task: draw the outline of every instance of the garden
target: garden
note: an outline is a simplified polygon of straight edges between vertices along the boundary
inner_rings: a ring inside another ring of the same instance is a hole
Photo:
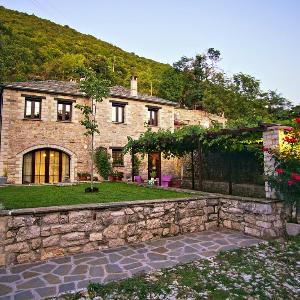
[[[117,182],[105,182],[101,183],[95,183],[95,186],[99,188],[99,192],[95,193],[85,193],[85,190],[90,184],[80,184],[68,186],[57,186],[53,185],[35,186],[13,186],[1,187],[0,192],[0,201],[5,209],[13,209],[54,206],[69,205],[95,203],[104,203],[126,201],[147,200],[173,198],[184,198],[190,195],[187,193],[183,193],[167,190],[145,187],[132,184]]]

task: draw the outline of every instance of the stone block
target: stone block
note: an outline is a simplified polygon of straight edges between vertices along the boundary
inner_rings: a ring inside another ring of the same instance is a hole
[[[36,238],[40,236],[40,230],[41,232],[40,226],[30,226],[28,227],[21,227],[18,231],[16,236],[16,240],[18,241],[22,241],[31,239]]]
[[[41,260],[44,260],[59,256],[66,254],[64,248],[56,247],[47,247],[49,248],[42,249],[41,254]]]
[[[209,222],[205,223],[205,229],[208,230],[215,228],[218,226],[218,222],[216,221],[211,221],[213,222]]]
[[[31,242],[31,248],[34,250],[40,247],[41,243],[41,238],[35,238],[37,239],[32,239]]]
[[[271,228],[271,223],[262,221],[256,221],[256,225],[259,227],[266,228]]]
[[[154,210],[153,208],[152,213],[158,213],[163,212],[163,214],[165,210],[163,206],[156,206],[158,207],[154,207]]]
[[[42,218],[42,222],[45,224],[52,224],[59,223],[59,213],[51,213],[53,214],[49,214],[47,215]]]
[[[12,217],[8,219],[8,227],[11,228],[16,228],[25,226],[29,226],[33,225],[36,219],[32,216],[19,216],[17,217]]]
[[[215,208],[212,206],[207,206],[203,208],[204,212],[204,213],[208,215],[209,214],[213,214],[215,212]]]
[[[146,225],[148,229],[153,229],[158,228],[162,226],[162,223],[160,219],[149,219],[151,220],[147,220]]]
[[[131,215],[135,213],[134,212],[131,208],[127,208],[126,207],[125,212],[127,215]]]
[[[262,232],[262,237],[267,238],[272,238],[277,237],[277,234],[275,230],[271,229],[264,229]]]
[[[80,211],[71,211],[69,214],[69,223],[86,223],[92,216],[92,212],[89,210],[84,210]]]
[[[229,220],[224,220],[223,222],[223,226],[227,228],[230,228],[231,230],[232,226],[232,222]]]
[[[259,230],[254,228],[248,227],[246,225],[245,229],[245,233],[250,235],[253,236],[260,237],[261,235]]]
[[[85,233],[83,232],[71,232],[73,233],[69,233],[62,236],[62,240],[69,241],[76,241],[81,240],[85,238]]]
[[[5,266],[6,264],[6,255],[4,254],[0,254],[0,266]]]
[[[111,212],[111,216],[114,217],[118,217],[126,215],[124,214],[126,213],[122,210],[118,211],[115,211]]]
[[[107,238],[107,239],[111,239],[119,237],[124,238],[125,236],[123,229],[122,231],[122,226],[118,225],[111,225],[109,226],[103,230],[103,236]]]
[[[91,233],[89,238],[91,242],[92,241],[101,241],[103,238],[103,234],[101,232],[97,232],[95,233]]]
[[[108,241],[109,248],[110,247],[116,247],[125,245],[125,240],[123,239],[117,238],[119,239],[112,239]]]
[[[58,235],[53,235],[55,236],[50,236],[44,239],[43,238],[42,244],[43,242],[43,247],[57,246],[58,245],[60,240],[60,236]]]
[[[25,242],[18,242],[20,243],[15,243],[10,245],[6,245],[5,248],[5,252],[7,253],[11,252],[16,253],[25,253],[29,251],[29,245]]]

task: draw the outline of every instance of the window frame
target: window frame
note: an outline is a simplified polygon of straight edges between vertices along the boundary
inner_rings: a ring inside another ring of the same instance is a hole
[[[112,152],[111,159],[112,157],[112,163],[113,167],[123,167],[125,166],[124,161],[124,157],[123,148],[121,147],[110,147],[110,148]],[[121,162],[116,161],[115,163],[114,161],[114,151],[116,151],[120,152],[121,156],[122,157]]]
[[[42,104],[42,98],[38,97],[34,97],[26,96],[25,99],[24,115],[24,119],[33,120],[41,120]],[[31,112],[30,116],[27,116],[26,114],[27,106],[27,102],[31,102]],[[35,117],[35,103],[38,102],[39,102],[39,117]]]
[[[73,102],[74,101],[62,100],[57,100],[57,121],[60,122],[72,122],[73,104],[72,106]],[[65,120],[65,111],[66,105],[70,105],[70,118],[69,120]],[[58,116],[59,114],[58,115],[58,110],[59,104],[62,104],[63,105],[62,116],[62,120],[59,120]]]
[[[112,113],[115,106],[116,108],[116,121],[113,120],[113,113],[112,116],[112,123],[117,124],[124,124],[125,122],[125,106],[129,103],[127,102],[122,102],[114,101],[110,101],[112,105]],[[121,108],[122,112],[120,116],[119,114],[119,108]],[[119,119],[121,116],[121,121],[119,121]]]
[[[147,119],[148,117],[147,124],[150,126],[159,126],[159,111],[161,108],[162,107],[150,106],[147,105],[146,107],[148,108],[147,113],[148,111]],[[154,117],[151,115],[154,114]]]

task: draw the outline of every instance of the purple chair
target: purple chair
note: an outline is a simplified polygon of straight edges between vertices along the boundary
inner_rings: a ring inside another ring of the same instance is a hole
[[[134,176],[134,182],[141,183],[143,182],[142,178],[140,177],[142,176]]]
[[[165,187],[169,187],[170,185],[171,179],[172,181],[172,176],[162,176],[161,179],[161,186]]]

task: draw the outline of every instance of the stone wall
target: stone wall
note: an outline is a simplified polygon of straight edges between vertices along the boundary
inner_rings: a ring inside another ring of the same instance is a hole
[[[167,236],[172,236],[188,232],[193,232],[207,230],[219,226],[239,230],[247,234],[262,237],[273,237],[282,235],[284,231],[283,213],[281,203],[264,200],[258,201],[231,196],[229,197],[213,195],[208,195],[189,199],[179,199],[144,201],[103,204],[97,204],[13,210],[0,212],[0,265],[6,265],[43,260],[72,253],[85,252],[161,238]]]
[[[216,115],[215,114],[211,114],[205,111],[199,110],[195,110],[179,108],[175,108],[175,119],[177,122],[179,127],[182,125],[200,125],[204,127],[204,128],[208,128],[211,125],[213,121],[216,121],[224,126],[225,125],[227,120],[225,117]]]
[[[267,238],[272,238],[282,236],[285,234],[285,224],[283,203],[279,202],[275,202],[271,200],[255,201],[251,198],[244,198],[232,196],[221,196],[219,199],[219,209],[218,213],[219,217],[219,226],[240,231],[253,236]]]
[[[84,128],[79,123],[81,116],[80,112],[73,107],[72,116],[72,122],[57,122],[57,102],[54,98],[67,99],[71,99],[80,104],[86,103],[87,99],[76,97],[58,95],[33,92],[26,92],[25,95],[33,95],[43,97],[42,102],[41,120],[36,120],[24,119],[25,96],[23,94],[24,92],[5,89],[3,95],[3,108],[2,131],[0,153],[0,176],[7,171],[8,179],[8,183],[22,183],[22,167],[24,154],[35,149],[49,147],[61,150],[70,155],[71,162],[70,177],[73,182],[76,178],[77,172],[82,172],[89,169],[89,139],[84,134]]]

